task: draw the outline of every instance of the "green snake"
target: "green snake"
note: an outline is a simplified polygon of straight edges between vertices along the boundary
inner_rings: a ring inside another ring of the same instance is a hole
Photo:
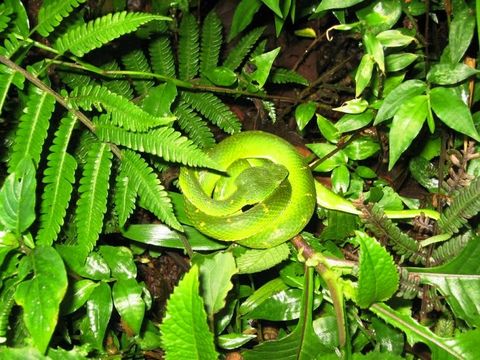
[[[225,241],[232,241],[251,248],[268,248],[281,244],[301,232],[310,220],[317,205],[329,209],[355,214],[359,214],[359,210],[349,201],[336,194],[314,179],[310,169],[305,160],[289,142],[275,135],[260,131],[247,131],[230,136],[207,152],[210,157],[224,172],[184,167],[180,171],[179,184],[184,195],[186,215],[199,231],[213,238]],[[438,213],[430,209],[414,210],[386,211],[386,215],[392,218],[407,218],[417,216],[422,212],[431,218],[438,219]]]

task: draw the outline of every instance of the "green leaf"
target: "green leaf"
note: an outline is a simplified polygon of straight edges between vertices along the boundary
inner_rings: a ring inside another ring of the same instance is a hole
[[[270,8],[278,17],[283,18],[283,14],[281,9],[280,8],[280,1],[278,0],[261,0],[264,4]]]
[[[237,77],[236,73],[232,70],[224,66],[219,66],[221,67],[216,67],[205,70],[204,75],[214,84],[220,86],[231,86],[237,81]]]
[[[270,82],[278,84],[293,83],[308,86],[309,84],[308,80],[299,73],[289,69],[281,68],[275,68],[271,73]]]
[[[453,89],[442,87],[436,87],[430,91],[430,100],[432,108],[435,113],[440,119],[443,122],[449,127],[474,139],[480,142],[480,137],[474,125],[471,113],[467,105],[461,100]]]
[[[241,38],[236,44],[236,45],[229,53],[223,64],[223,66],[230,68],[232,70],[236,70],[241,64],[245,59],[264,31],[266,27],[260,27],[252,30]],[[249,2],[252,0],[242,0],[242,2]],[[260,0],[253,0],[258,2],[260,5]],[[238,7],[235,13],[237,13]],[[241,16],[245,16],[243,13]]]
[[[263,54],[253,57],[252,62],[256,68],[254,72],[248,76],[253,80],[254,84],[261,88],[263,87],[266,81],[270,74],[270,71],[274,61],[282,48],[279,47],[275,49]]]
[[[409,44],[413,41],[415,41],[415,37],[411,36],[405,35],[399,30],[386,30],[376,35],[377,41],[378,39],[382,46],[387,47],[398,47],[405,46]]]
[[[449,46],[450,62],[453,64],[457,63],[461,60],[471,43],[473,37],[475,26],[475,18],[473,10],[468,7],[464,7],[459,11],[454,13],[454,17],[450,24],[449,31]]]
[[[62,315],[67,315],[73,313],[86,303],[94,289],[99,285],[99,283],[86,279],[76,281],[70,281],[65,297],[62,303],[61,310]]]
[[[116,279],[119,280],[135,279],[137,275],[137,269],[135,263],[133,259],[133,255],[130,249],[126,247],[122,246],[113,246],[103,245],[99,247],[99,251],[102,257],[108,265],[111,271],[112,276]]]
[[[402,3],[395,0],[377,0],[370,3],[356,12],[358,19],[362,21],[370,32],[374,34],[387,30],[397,23],[402,13]]]
[[[368,102],[364,99],[358,98],[357,99],[353,99],[345,102],[342,106],[335,108],[331,109],[333,110],[350,114],[358,114],[362,113],[366,110],[368,106]]]
[[[202,77],[210,70],[215,68],[218,63],[222,41],[222,23],[215,10],[211,10],[205,18],[202,27],[200,62],[200,73]]]
[[[316,114],[317,124],[318,127],[322,135],[329,141],[336,144],[340,136],[340,134],[336,126],[336,123],[335,125],[326,118],[324,117],[320,114]]]
[[[236,258],[237,267],[240,274],[250,274],[266,270],[274,266],[287,259],[290,253],[290,249],[286,243],[285,243],[266,249],[248,249]]]
[[[68,31],[57,39],[54,44],[54,48],[62,54],[69,51],[75,55],[81,57],[85,54],[108,43],[117,38],[123,35],[134,31],[144,24],[154,20],[171,20],[170,18],[162,16],[138,12],[123,12],[109,14],[91,21],[85,24],[79,25],[69,29]]]
[[[335,128],[337,129],[339,133],[351,132],[362,128],[368,125],[373,119],[373,111],[368,108],[365,112],[358,114],[346,114],[341,117],[335,124]]]
[[[316,103],[314,102],[307,102],[309,103],[304,103],[297,106],[295,110],[295,117],[297,124],[298,127],[300,131],[303,130],[313,117],[315,113],[316,109]]]
[[[378,39],[377,39],[372,33],[368,32],[363,35],[363,42],[366,48],[367,53],[370,54],[382,73],[386,72],[385,71],[385,64],[384,53],[382,45]]]
[[[374,238],[370,237],[364,233],[357,231],[355,239],[360,243],[359,276],[358,284],[357,303],[360,307],[365,308],[376,302],[388,300],[394,294],[398,287],[399,281],[399,277],[392,257]]]
[[[67,17],[73,10],[81,4],[87,0],[72,0],[64,1],[48,0],[44,0],[38,14],[38,23],[35,29],[41,36],[46,37],[61,23],[63,19]]]
[[[82,256],[84,249],[80,249],[79,246],[73,245],[57,245],[56,248],[59,253],[62,257],[70,271],[71,271],[83,277],[94,280],[106,280],[110,279],[110,270],[106,261],[102,258],[98,252],[91,252],[87,257]]]
[[[254,359],[264,360],[273,359],[278,360],[289,359],[308,360],[321,358],[322,353],[329,352],[314,332],[312,324],[313,298],[313,268],[308,268],[305,275],[304,285],[300,318],[296,327],[290,334],[279,340],[264,342],[252,349],[247,351],[242,354],[245,360],[256,360]]]
[[[407,100],[412,98],[425,92],[427,88],[426,84],[422,81],[418,80],[407,80],[400,85],[395,89],[389,93],[389,94],[384,100],[375,118],[374,125],[377,125],[382,122],[394,116],[400,107]]]
[[[224,349],[231,350],[238,348],[243,345],[247,343],[258,336],[251,334],[234,333],[230,333],[228,334],[218,336],[217,341],[218,339],[218,346],[219,346]]]
[[[348,189],[350,182],[350,173],[346,165],[341,165],[333,169],[331,177],[332,184],[332,188],[335,192],[336,193],[346,193]]]
[[[341,150],[340,150],[320,163],[319,165],[314,168],[314,171],[319,172],[327,172],[332,170],[336,167],[347,163],[348,159],[347,155]],[[336,146],[328,143],[315,143],[313,144],[307,144],[307,146],[319,159],[323,158],[333,151],[336,150]]]
[[[456,64],[439,64],[433,65],[427,75],[427,80],[432,83],[440,85],[451,85],[463,81],[468,78],[479,73],[479,71],[467,65],[462,63]]]
[[[112,293],[114,306],[120,315],[122,321],[128,328],[127,333],[133,332],[136,335],[140,333],[141,327],[145,312],[145,304],[142,295],[143,289],[133,277],[128,279],[120,279],[114,284]]]
[[[103,342],[113,308],[111,289],[108,283],[102,282],[93,290],[89,299],[86,304],[87,311],[86,315],[83,319],[82,328],[83,328],[82,339],[83,341],[91,344],[95,348],[101,350],[103,349]]]
[[[339,2],[335,0],[322,0],[319,6],[315,9],[315,13],[320,13],[318,12],[333,9],[342,9],[346,8],[351,7],[362,2],[363,0],[345,0],[341,2]]]
[[[133,49],[126,54],[122,56],[122,62],[126,71],[134,71],[146,73],[151,73],[152,70],[144,53],[142,49]],[[130,81],[139,95],[144,96],[149,92],[147,91],[155,85],[154,81],[150,79],[146,78],[135,78]]]
[[[36,187],[35,168],[30,158],[23,158],[17,165],[13,173],[6,178],[0,190],[0,223],[4,225],[6,229],[10,230],[19,235],[29,228],[35,219],[35,195]]]
[[[107,202],[112,154],[108,144],[93,141],[87,154],[86,163],[84,167],[79,189],[80,197],[77,203],[76,216],[76,222],[78,237],[78,244],[85,248],[87,253],[91,251],[95,245],[103,226],[103,221],[104,215],[107,209]]]
[[[354,140],[346,146],[343,150],[348,157],[353,160],[363,160],[368,158],[376,154],[380,149],[380,145],[376,139],[372,137],[368,136],[363,136]]]
[[[249,313],[269,298],[274,294],[287,289],[289,287],[279,278],[271,280],[264,284],[259,288],[251,295],[244,301],[238,310],[238,313],[242,316]]]
[[[362,94],[363,90],[367,87],[371,80],[374,63],[373,57],[369,54],[365,54],[362,58],[356,72],[355,76],[356,88],[355,92],[355,96],[358,97]]]
[[[187,12],[183,14],[178,33],[179,34],[178,51],[178,70],[179,78],[183,80],[188,80],[192,79],[197,75],[199,68],[199,29],[195,17]]]
[[[38,349],[31,347],[16,348],[8,347],[2,347],[0,350],[0,358],[4,359],[13,360],[50,360],[51,358],[44,356]]]
[[[233,17],[230,30],[227,41],[229,42],[245,29],[252,21],[254,16],[258,11],[262,3],[260,0],[241,0],[236,7]]]
[[[18,305],[22,306],[23,310],[23,318],[26,326],[33,340],[34,345],[38,348],[40,352],[45,353],[57,323],[60,303],[65,295],[67,288],[67,276],[63,261],[59,255],[53,248],[40,246],[35,248],[29,255],[30,262],[32,266],[34,275],[30,280],[27,280],[18,285],[15,295],[15,299]]]
[[[394,72],[399,71],[404,69],[414,62],[418,58],[418,54],[408,53],[398,53],[394,54],[390,54],[385,57],[386,68],[387,72]]]
[[[395,114],[389,134],[390,147],[389,158],[389,170],[391,170],[401,155],[410,145],[412,141],[416,138],[422,127],[426,119],[428,110],[428,103],[426,95],[417,95],[406,100]]]
[[[213,319],[213,315],[220,311],[225,305],[225,300],[228,293],[233,287],[231,280],[232,276],[238,273],[233,255],[229,252],[220,252],[204,256],[198,255],[192,261],[199,266],[202,292],[202,296],[206,307],[208,317]]]
[[[160,327],[162,339],[163,348],[166,360],[185,359],[216,359],[218,355],[215,350],[213,335],[210,331],[207,324],[207,316],[204,309],[203,301],[199,294],[199,269],[195,264],[176,287],[167,304],[167,308],[165,317]]]
[[[118,226],[123,227],[131,214],[133,213],[135,207],[135,203],[137,194],[136,187],[130,177],[129,178],[124,169],[125,168],[121,168],[119,173],[116,177],[115,189],[114,192],[115,212],[118,218]]]
[[[175,114],[178,119],[178,125],[199,148],[212,148],[215,144],[215,140],[212,132],[208,125],[189,105],[182,101],[178,105],[175,110]]]

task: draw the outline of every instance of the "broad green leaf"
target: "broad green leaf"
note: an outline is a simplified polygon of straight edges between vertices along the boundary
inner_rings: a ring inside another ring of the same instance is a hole
[[[337,193],[346,193],[348,189],[350,181],[350,173],[346,165],[341,165],[334,169],[333,169],[331,177],[332,185],[333,190]]]
[[[288,287],[280,278],[276,278],[267,282],[259,288],[242,303],[238,311],[240,315],[244,315],[250,312],[273,295],[274,294],[287,289]]]
[[[466,7],[455,13],[450,25],[449,30],[449,48],[450,60],[452,64],[458,63],[462,58],[470,45],[473,37],[475,26],[475,18],[473,10],[468,7]]]
[[[279,53],[281,49],[279,46],[278,48],[263,54],[255,56],[251,61],[256,67],[255,71],[250,75],[251,80],[253,80],[255,85],[261,88],[263,87],[267,79],[270,74],[270,71],[274,61]]]
[[[368,136],[364,136],[354,140],[346,146],[343,150],[349,159],[356,160],[363,160],[368,158],[376,154],[380,150],[380,146],[377,140],[372,137]]]
[[[355,76],[356,88],[355,92],[355,96],[358,97],[362,94],[363,90],[367,87],[371,80],[374,63],[373,55],[369,54],[365,54],[362,58],[359,65],[358,64],[357,70]]]
[[[257,336],[256,335],[239,333],[231,333],[227,334],[218,336],[218,344],[221,348],[229,350],[235,349],[247,343],[251,340],[256,338]]]
[[[359,176],[366,179],[372,179],[377,177],[377,175],[375,172],[375,171],[368,167],[364,166],[359,166],[355,169],[355,173]]]
[[[56,249],[60,255],[61,255],[69,270],[83,277],[94,280],[108,280],[110,277],[110,270],[105,260],[96,252],[92,252],[85,258],[82,251],[78,246],[64,245],[57,245]]]
[[[135,224],[122,231],[122,236],[129,239],[142,243],[150,245],[180,249],[185,249],[185,241],[187,241],[193,250],[203,251],[208,250],[218,250],[226,248],[226,244],[212,240],[199,232],[193,227],[184,225],[184,235],[172,230],[168,226],[161,224]]]
[[[376,336],[376,350],[381,352],[394,354],[399,355],[403,354],[405,342],[404,334],[397,329],[393,328],[392,326],[377,318],[371,318],[372,326],[375,332]]]
[[[323,0],[319,3],[321,4],[316,8],[315,13],[320,13],[318,12],[333,9],[341,9],[350,7],[362,2],[363,0],[346,0],[341,2],[334,0]]]
[[[461,100],[453,89],[442,87],[436,87],[430,91],[430,100],[432,108],[435,113],[440,119],[443,122],[449,127],[474,139],[480,142],[480,136],[477,131],[473,122],[472,116],[470,111],[466,104]]]
[[[258,11],[262,3],[260,0],[241,0],[236,7],[233,17],[230,30],[227,41],[229,42],[245,29],[252,21],[254,16]]]
[[[366,110],[368,106],[368,102],[364,99],[358,98],[359,99],[354,99],[347,101],[339,107],[331,109],[333,110],[350,114],[358,114],[362,113]]]
[[[62,314],[65,315],[73,313],[86,303],[94,289],[98,286],[99,283],[86,279],[76,281],[72,281],[70,282],[64,299],[62,303],[61,310]]]
[[[23,319],[35,345],[43,354],[46,350],[57,324],[60,304],[67,290],[67,276],[65,267],[61,257],[53,248],[40,246],[36,248],[28,255],[33,269],[33,277],[29,280],[27,280],[18,285],[15,295],[15,299],[18,305],[22,306],[23,310]]]
[[[456,64],[439,64],[433,65],[427,75],[427,80],[432,83],[440,85],[450,85],[455,84],[464,80],[470,77],[479,73],[479,71],[462,63]]]
[[[371,33],[367,32],[363,37],[363,42],[366,48],[368,54],[370,54],[382,73],[386,72],[385,71],[385,64],[384,53],[382,45],[378,39]]]
[[[316,114],[317,121],[317,125],[322,135],[329,141],[333,143],[337,142],[340,136],[340,134],[338,130],[334,124],[320,114]]]
[[[2,230],[0,230],[0,268],[9,252],[19,247],[19,242],[17,237],[13,233]]]
[[[207,324],[207,317],[202,299],[199,294],[199,270],[197,266],[193,265],[189,272],[185,275],[176,288],[168,301],[166,313],[164,320],[160,327],[162,339],[163,348],[166,360],[187,359],[216,359],[218,355],[215,350],[213,335],[210,331]]]
[[[28,229],[35,219],[35,195],[36,187],[35,168],[30,158],[24,158],[18,164],[14,170],[14,172],[7,177],[0,190],[0,222],[4,225],[6,229],[10,230],[18,235]]]
[[[393,72],[403,70],[411,64],[418,58],[418,54],[408,53],[397,53],[395,54],[390,54],[385,57],[386,67],[387,72]]]
[[[110,285],[101,281],[91,294],[89,299],[86,304],[86,315],[83,319],[83,322],[81,327],[83,331],[82,336],[83,341],[91,344],[95,348],[101,350],[103,349],[103,342],[113,308],[111,290]]]
[[[389,94],[384,100],[375,118],[374,125],[377,125],[382,122],[394,116],[398,110],[400,106],[404,104],[405,101],[412,98],[425,92],[427,88],[426,84],[422,81],[418,80],[407,80],[400,85],[395,89],[389,93]]]
[[[421,342],[427,344],[433,353],[432,360],[441,359],[475,359],[478,353],[478,340],[480,337],[480,329],[468,331],[463,333],[459,333],[453,338],[447,338],[441,337],[433,333],[428,327],[421,325],[414,319],[407,315],[403,312],[397,311],[384,304],[373,304],[369,310],[373,312],[379,317],[389,324],[401,330],[406,334],[408,341],[412,346],[414,343]]]
[[[250,274],[266,270],[278,264],[288,258],[290,252],[288,244],[284,243],[268,249],[249,249],[236,258],[237,267],[240,274]]]
[[[426,119],[428,110],[427,95],[418,95],[405,100],[396,113],[393,120],[389,135],[390,146],[389,159],[389,170],[391,170],[401,155],[410,145],[419,133]]]
[[[366,25],[369,31],[375,34],[389,29],[397,23],[402,13],[402,3],[396,0],[379,0],[368,3],[369,4],[356,12],[357,17]]]
[[[382,46],[387,47],[396,47],[405,46],[409,44],[416,39],[412,36],[404,35],[401,31],[397,30],[387,30],[380,33],[376,35],[377,41],[378,39]]]
[[[126,279],[120,279],[115,282],[112,292],[113,301],[115,308],[120,315],[123,324],[128,328],[127,333],[132,333],[136,335],[140,333],[141,328],[145,312],[145,304],[142,295],[143,289],[134,278],[128,278]]]
[[[362,128],[368,125],[373,119],[374,114],[372,110],[368,109],[362,113],[358,114],[346,114],[341,117],[335,124],[335,128],[337,129],[339,133],[343,133],[357,130]]]
[[[11,360],[51,360],[51,358],[43,355],[39,350],[33,347],[11,348],[13,347],[0,347],[0,359]]]
[[[99,247],[99,251],[105,261],[108,265],[111,271],[112,276],[116,279],[120,279],[124,280],[129,279],[134,279],[137,275],[137,269],[135,263],[133,259],[133,255],[130,249],[126,247],[122,246],[110,246],[104,245]]]
[[[214,84],[220,86],[231,86],[237,81],[237,77],[236,73],[232,70],[224,66],[221,66],[206,70],[205,76]]]
[[[298,128],[301,132],[313,117],[315,113],[316,109],[316,103],[314,102],[307,102],[309,103],[304,103],[297,106],[295,110],[295,117]]]
[[[202,296],[205,303],[208,316],[211,318],[225,306],[225,300],[228,293],[233,287],[231,280],[232,276],[236,274],[237,270],[234,257],[230,252],[220,252],[204,256],[198,255],[194,257],[193,262],[199,266],[202,292]]]
[[[360,307],[365,308],[376,302],[388,300],[394,294],[398,287],[399,281],[399,277],[392,257],[374,238],[370,237],[364,233],[357,231],[355,239],[360,243],[359,276],[357,297],[356,302]]]
[[[289,359],[306,360],[317,359],[321,358],[322,353],[326,353],[330,352],[315,333],[313,329],[312,321],[313,301],[313,268],[308,268],[305,275],[305,279],[300,317],[297,325],[291,333],[280,340],[263,342],[251,350],[247,351],[242,354],[245,360],[267,360],[271,359],[278,360]]]
[[[348,159],[347,155],[341,150],[331,156],[326,159],[313,169],[314,171],[321,172],[327,172],[332,170],[336,167],[347,163]],[[336,149],[336,146],[328,143],[315,143],[313,144],[307,144],[307,146],[319,159],[323,158],[329,154]]]
[[[275,14],[281,18],[283,18],[283,14],[281,9],[280,8],[280,0],[261,0],[264,4],[270,8]]]
[[[148,89],[148,93],[143,101],[142,106],[143,110],[156,117],[164,117],[171,116],[171,106],[175,99],[177,95],[177,89],[175,85],[171,82],[167,82]]]

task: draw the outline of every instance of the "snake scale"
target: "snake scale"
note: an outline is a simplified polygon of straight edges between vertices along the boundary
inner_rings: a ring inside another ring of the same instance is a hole
[[[213,238],[225,241],[232,241],[251,248],[268,248],[281,244],[301,232],[312,216],[316,205],[355,214],[359,213],[352,203],[336,194],[315,180],[305,160],[292,145],[285,140],[272,134],[260,131],[247,131],[230,136],[208,151],[210,158],[226,171],[222,173],[217,171],[184,167],[180,171],[179,184],[184,195],[186,214],[198,230]],[[390,218],[406,218],[419,215],[420,211],[433,218],[438,218],[438,213],[432,210],[406,210],[386,212]]]

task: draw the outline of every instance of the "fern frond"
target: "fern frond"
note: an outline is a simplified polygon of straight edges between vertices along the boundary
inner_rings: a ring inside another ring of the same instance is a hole
[[[464,234],[456,236],[450,239],[446,242],[435,249],[434,250],[431,255],[432,259],[430,265],[435,266],[442,264],[453,259],[464,249],[467,244],[473,237],[472,231],[469,231]]]
[[[201,77],[205,77],[206,72],[216,67],[218,63],[221,45],[222,45],[222,27],[220,19],[213,9],[205,18],[202,28],[201,44],[200,63],[200,73]]]
[[[99,125],[96,132],[97,136],[104,141],[106,141],[127,147],[131,149],[149,153],[161,157],[167,161],[178,162],[184,165],[206,167],[216,169],[217,167],[215,163],[189,139],[180,135],[182,134],[170,127],[163,127],[152,130],[147,133],[136,133],[127,131],[113,126],[105,125]]]
[[[267,40],[266,39],[262,39],[264,40],[258,42],[258,43],[255,47],[251,52],[249,58],[249,62],[257,56],[264,54],[266,51]]]
[[[195,113],[188,105],[183,102],[182,101],[175,110],[175,114],[177,117],[177,122],[180,127],[188,136],[193,142],[201,148],[209,148],[215,145],[214,135],[213,134],[203,119]]]
[[[19,50],[22,45],[19,41],[15,36],[14,34],[8,34],[8,35],[4,41],[3,46],[4,47],[0,47],[0,55],[2,55],[8,58],[9,58]]]
[[[132,184],[135,184],[136,190],[140,198],[140,202],[142,207],[150,211],[154,214],[161,220],[171,227],[182,231],[182,226],[175,217],[170,199],[167,193],[157,177],[153,172],[153,170],[140,155],[132,151],[127,150],[123,152],[122,166],[122,172],[126,174],[131,180]]]
[[[218,97],[211,93],[196,93],[183,91],[182,94],[182,99],[205,117],[224,131],[230,134],[232,134],[240,131],[241,127],[241,123],[237,117]]]
[[[12,310],[15,303],[15,294],[17,286],[16,282],[11,281],[7,282],[2,281],[2,290],[0,298],[0,345],[5,346],[5,342],[7,341],[7,334],[9,327],[9,321]]]
[[[75,216],[77,232],[77,244],[88,253],[92,250],[95,245],[103,226],[103,219],[107,209],[107,203],[112,154],[108,144],[97,142],[92,144],[88,152],[87,157],[79,187],[79,198],[77,205]]]
[[[4,4],[0,4],[0,32],[1,32],[7,28],[10,21],[10,16],[12,12],[12,9],[6,6],[6,4],[2,3]]]
[[[135,208],[135,202],[137,194],[137,190],[138,184],[133,183],[132,177],[128,177],[127,172],[126,174],[125,166],[120,166],[120,173],[117,175],[116,180],[114,196],[115,209],[118,219],[118,223],[120,227],[123,227]]]
[[[10,170],[14,169],[20,160],[26,156],[30,156],[36,165],[38,165],[44,142],[46,138],[49,125],[49,121],[55,106],[55,100],[53,96],[31,85],[26,106],[20,118],[18,127],[14,139],[13,150],[8,163]]]
[[[409,273],[405,267],[400,267],[399,269],[400,275],[399,288],[395,296],[401,297],[405,299],[414,299],[419,295],[421,291],[420,278],[417,274],[413,274]]]
[[[44,37],[46,37],[60,24],[62,20],[66,17],[77,7],[81,4],[87,0],[64,0],[60,1],[56,0],[44,0],[38,14],[38,24],[35,29],[38,33]]]
[[[451,205],[442,213],[438,222],[440,229],[444,232],[456,233],[463,226],[467,223],[469,219],[478,214],[480,210],[480,177],[478,177],[472,181],[469,186],[458,190],[454,192]]]
[[[72,89],[76,88],[95,84],[95,80],[93,78],[82,73],[74,72],[67,70],[59,69],[57,72],[62,80],[62,82]]]
[[[127,71],[128,70],[139,71],[147,73],[152,73],[150,66],[147,59],[144,54],[142,50],[136,49],[129,52],[129,53],[122,57],[122,61]],[[135,89],[139,95],[145,95],[150,88],[154,86],[154,82],[152,80],[144,79],[136,79],[131,81]]]
[[[107,88],[111,91],[128,99],[131,100],[133,99],[133,90],[128,80],[123,79],[119,76],[115,76],[110,79],[102,79],[102,85]],[[105,64],[101,67],[106,70],[113,71],[120,70],[120,67],[115,59]]]
[[[276,123],[277,118],[277,114],[276,110],[275,105],[273,102],[265,100],[262,100],[262,104],[268,115],[272,121],[272,123]]]
[[[272,83],[278,84],[293,83],[308,86],[309,84],[308,80],[298,73],[292,70],[287,69],[283,68],[276,68],[272,73],[270,78]]]
[[[194,78],[198,74],[199,60],[199,29],[195,17],[189,13],[184,13],[179,29],[178,57],[179,71],[179,78],[183,80],[189,80]]]
[[[47,168],[45,169],[43,181],[45,187],[42,196],[40,224],[40,229],[37,235],[36,240],[37,245],[43,245],[50,246],[56,238],[64,221],[66,210],[70,201],[72,190],[72,185],[75,181],[75,171],[77,167],[77,163],[74,157],[67,152],[68,145],[76,122],[74,117],[70,116],[62,119],[59,127],[55,135],[48,157]]]
[[[69,30],[55,41],[54,48],[63,54],[68,50],[75,55],[80,57],[89,52],[104,45],[125,34],[132,32],[145,23],[155,20],[170,20],[168,17],[137,12],[124,12],[109,14]]]
[[[2,112],[3,106],[7,97],[10,87],[13,83],[18,89],[23,89],[24,77],[20,73],[16,72],[11,69],[6,67],[7,66],[0,65],[0,115]]]
[[[176,119],[172,116],[157,117],[148,113],[124,97],[114,93],[102,86],[94,85],[74,89],[69,96],[69,101],[73,106],[82,108],[86,110],[92,110],[93,106],[104,108],[111,114],[111,120],[113,124],[120,126],[128,130],[135,131],[144,131],[154,127],[169,124]]]
[[[264,31],[266,27],[262,27],[254,29],[240,39],[237,44],[233,49],[228,55],[223,65],[224,66],[232,70],[236,70],[246,58],[252,48],[258,40]]]
[[[175,78],[176,72],[175,67],[175,63],[171,45],[170,40],[167,35],[162,35],[150,43],[149,50],[150,58],[153,70],[155,73],[173,78]]]
[[[399,229],[397,225],[384,215],[383,209],[378,204],[370,205],[372,204],[362,205],[359,206],[362,212],[360,216],[361,220],[365,223],[366,227],[374,233],[376,237],[382,238],[384,237],[388,239],[388,243],[396,253],[406,258],[415,263],[426,263],[427,254],[426,249],[421,247],[420,244]]]

